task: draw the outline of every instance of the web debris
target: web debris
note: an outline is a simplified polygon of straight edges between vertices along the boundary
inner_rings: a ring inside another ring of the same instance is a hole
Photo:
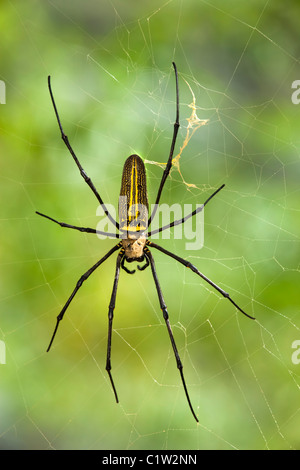
[[[208,123],[209,119],[201,119],[197,116],[196,107],[196,99],[192,89],[188,82],[184,79],[189,88],[192,95],[192,102],[187,106],[192,109],[191,115],[187,118],[188,124],[186,130],[186,135],[183,143],[178,154],[172,159],[172,167],[171,171],[176,168],[180,175],[184,184],[189,188],[201,189],[194,184],[186,182],[181,172],[180,165],[180,159],[184,149],[186,148],[189,142],[197,130],[202,126]],[[159,166],[163,169],[167,163],[160,163],[155,161],[147,160],[146,158],[145,163],[147,164],[151,164]]]

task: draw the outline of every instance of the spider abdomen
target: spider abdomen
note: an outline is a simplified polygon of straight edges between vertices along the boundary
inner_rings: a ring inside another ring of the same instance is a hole
[[[133,154],[126,159],[123,170],[119,202],[119,225],[120,231],[131,232],[127,234],[129,238],[137,238],[148,228],[148,202],[146,176],[145,166],[141,158],[137,155]]]

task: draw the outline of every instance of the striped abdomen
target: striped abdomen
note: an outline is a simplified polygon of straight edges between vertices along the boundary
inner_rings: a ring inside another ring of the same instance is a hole
[[[145,167],[141,158],[137,155],[131,155],[125,162],[123,170],[121,188],[119,202],[119,222],[120,230],[135,232],[145,231],[147,229],[148,215],[148,202]]]

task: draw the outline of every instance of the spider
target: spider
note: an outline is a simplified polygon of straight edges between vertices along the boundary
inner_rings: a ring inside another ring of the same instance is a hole
[[[114,253],[118,251],[113,287],[108,312],[108,329],[106,367],[116,402],[119,402],[118,396],[111,372],[111,349],[113,320],[120,269],[124,270],[129,274],[133,274],[136,270],[129,270],[125,263],[129,264],[133,262],[145,263],[137,266],[140,271],[144,270],[150,265],[161,309],[171,343],[187,401],[192,414],[196,421],[199,422],[191,403],[183,372],[183,367],[174,338],[166,305],[157,275],[154,259],[150,247],[172,258],[191,270],[229,301],[242,313],[249,318],[254,319],[238,306],[226,292],[207,277],[188,261],[147,239],[153,235],[174,226],[181,224],[202,210],[215,195],[225,186],[224,184],[219,188],[199,207],[191,213],[181,219],[173,221],[167,225],[151,231],[148,230],[157,210],[163,188],[172,166],[172,162],[179,126],[179,92],[177,67],[173,61],[176,89],[176,115],[168,160],[163,172],[152,213],[148,216],[148,202],[145,167],[141,158],[137,155],[130,155],[125,162],[123,170],[119,208],[119,223],[111,216],[92,181],[81,165],[66,135],[63,130],[51,87],[50,76],[48,76],[48,86],[52,103],[60,131],[62,140],[68,149],[79,170],[81,175],[96,197],[105,214],[117,229],[118,233],[105,233],[92,228],[76,226],[61,222],[39,212],[37,214],[63,227],[74,229],[83,232],[105,235],[121,240],[79,278],[74,289],[57,317],[56,324],[47,351],[49,352],[61,321],[71,302],[82,285],[98,267]]]

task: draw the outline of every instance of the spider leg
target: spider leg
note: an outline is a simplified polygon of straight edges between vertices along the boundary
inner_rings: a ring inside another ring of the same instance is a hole
[[[148,228],[156,213],[159,202],[164,185],[167,178],[170,172],[172,166],[172,162],[178,131],[180,126],[179,121],[179,95],[178,76],[176,64],[174,62],[172,63],[174,70],[175,74],[176,86],[176,116],[175,120],[172,140],[170,150],[168,161],[163,173],[163,174],[158,191],[155,203],[154,208],[148,220]]]
[[[224,184],[216,190],[203,204],[191,213],[181,219],[174,221],[167,225],[154,230],[148,232],[148,237],[161,232],[168,228],[182,224],[188,219],[192,217],[203,210],[206,205],[206,204],[226,185]]]
[[[64,227],[74,229],[82,232],[93,233],[102,235],[113,238],[119,238],[119,234],[113,233],[103,232],[92,228],[80,227],[72,225],[62,222],[60,222],[48,216],[37,211],[36,210],[36,214],[37,214],[54,222],[62,227]]]
[[[57,331],[60,322],[63,318],[65,313],[71,302],[81,286],[82,286],[83,282],[87,280],[90,275],[107,259],[116,251],[121,248],[121,244],[119,243],[111,249],[95,264],[87,271],[81,276],[76,285],[72,293],[65,304],[63,308],[57,317],[57,320],[55,328],[48,347],[47,352],[49,351],[51,347]]]
[[[167,328],[172,346],[176,361],[178,370],[179,370],[186,397],[191,411],[196,421],[199,422],[197,417],[193,409],[189,396],[188,392],[183,373],[183,367],[176,345],[170,324],[169,319],[167,308],[165,303],[159,282],[157,277],[155,265],[153,257],[149,249],[146,247],[144,250],[150,262],[152,273],[156,287],[157,292],[161,309],[162,309],[163,315]]]
[[[108,330],[107,353],[106,366],[106,370],[109,376],[114,393],[117,404],[119,402],[116,390],[113,379],[111,373],[111,347],[112,331],[113,315],[115,307],[116,297],[119,278],[121,262],[124,255],[124,250],[121,250],[117,258],[115,275],[112,293],[110,302],[109,307],[108,317],[109,321]]]
[[[149,265],[149,258],[145,252],[146,262],[143,266],[140,267],[139,265],[137,266],[138,270],[142,271],[146,269]]]
[[[233,301],[228,293],[221,288],[208,278],[196,268],[193,264],[171,252],[152,242],[148,241],[147,244],[152,247],[157,249],[158,250],[174,259],[193,271],[195,273],[203,279],[222,295],[222,296],[226,298],[242,313],[249,318],[254,320],[256,319],[248,314],[243,310]]]
[[[134,274],[135,272],[135,270],[130,270],[124,265],[125,261],[125,257],[123,257],[121,263],[121,267],[123,270],[129,274]]]
[[[69,142],[68,136],[64,133],[60,119],[55,102],[51,86],[50,77],[48,75],[48,86],[52,102],[56,117],[60,130],[62,139],[68,149],[78,168],[83,178],[95,195],[98,201],[103,209],[105,214],[114,225],[119,229],[119,225],[114,219],[108,211],[103,201],[95,187],[92,181],[83,168],[80,163],[74,151]]]

